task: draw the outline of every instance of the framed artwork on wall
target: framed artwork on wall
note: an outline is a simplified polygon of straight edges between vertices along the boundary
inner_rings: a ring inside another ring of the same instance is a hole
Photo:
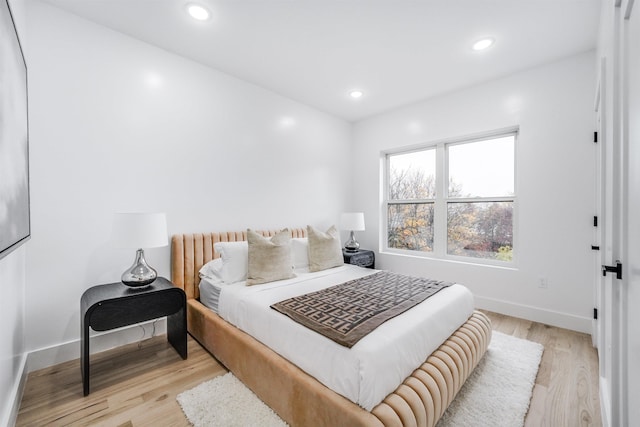
[[[27,68],[15,23],[8,0],[0,0],[0,259],[6,256],[29,239],[31,234],[30,219],[29,172],[28,104],[27,95]]]

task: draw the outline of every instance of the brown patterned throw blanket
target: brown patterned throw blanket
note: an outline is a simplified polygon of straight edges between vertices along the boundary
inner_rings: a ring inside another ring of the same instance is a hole
[[[452,283],[402,275],[386,271],[381,271],[371,275],[350,281],[318,291],[288,299],[271,305],[272,308],[288,316],[297,322],[321,334],[342,345],[350,348],[367,334],[386,321],[400,314],[435,294]]]

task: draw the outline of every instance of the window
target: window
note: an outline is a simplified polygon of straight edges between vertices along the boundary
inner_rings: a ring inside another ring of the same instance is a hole
[[[429,251],[433,250],[434,234],[434,209],[436,190],[436,149],[431,149],[408,153],[389,156],[389,179],[388,232],[389,247],[414,250]]]
[[[393,250],[418,252],[430,256],[447,258],[464,257],[506,263],[513,262],[514,240],[513,236],[515,195],[515,152],[516,130],[497,133],[477,138],[440,143],[414,150],[386,154],[386,213],[387,249]]]

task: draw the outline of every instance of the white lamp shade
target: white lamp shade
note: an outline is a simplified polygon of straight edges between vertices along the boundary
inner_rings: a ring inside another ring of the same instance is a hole
[[[166,216],[164,213],[115,213],[114,218],[112,236],[112,241],[116,247],[140,249],[167,246],[168,244]]]
[[[364,231],[365,227],[364,214],[361,212],[351,212],[349,213],[344,213],[341,215],[341,219],[340,223],[343,230],[358,231]]]

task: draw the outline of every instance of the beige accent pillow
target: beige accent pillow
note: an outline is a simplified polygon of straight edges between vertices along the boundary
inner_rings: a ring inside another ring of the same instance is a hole
[[[307,226],[307,231],[309,251],[309,270],[312,272],[319,271],[343,265],[344,262],[339,233],[335,226],[331,226],[326,232],[322,232],[311,226]]]
[[[248,266],[247,285],[252,285],[270,282],[295,277],[293,271],[291,249],[291,232],[287,229],[282,230],[270,238],[264,237],[249,228],[247,231],[248,253]]]

